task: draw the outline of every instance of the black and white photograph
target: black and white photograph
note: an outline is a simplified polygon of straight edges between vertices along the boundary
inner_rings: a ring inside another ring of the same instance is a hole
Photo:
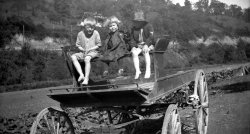
[[[0,134],[250,134],[250,0],[245,0],[0,0]]]

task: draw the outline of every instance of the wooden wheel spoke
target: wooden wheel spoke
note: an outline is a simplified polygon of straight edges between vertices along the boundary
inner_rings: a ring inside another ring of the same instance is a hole
[[[203,108],[203,112],[207,117],[208,114],[205,108]]]
[[[172,130],[172,131],[174,134],[177,130],[177,124],[178,126],[177,122],[178,114],[175,113],[178,111],[173,111],[172,118],[172,123],[171,124],[173,129]]]
[[[57,109],[48,110],[52,108],[48,108],[43,110],[37,115],[36,120],[37,123],[33,123],[30,134],[36,134],[37,132],[41,133],[52,134],[61,134],[63,133],[74,134],[73,124],[72,123],[68,117],[67,114],[60,111],[55,110]]]
[[[177,121],[177,113],[176,115],[175,111],[173,111],[172,118],[172,125],[175,125]]]
[[[203,119],[204,119],[205,126],[209,125],[207,124],[208,122],[208,114],[206,109],[203,109],[203,113],[205,114]]]
[[[57,127],[56,129],[55,116],[50,117],[52,118],[52,122],[53,128],[54,133],[56,133]]]
[[[177,116],[176,124],[174,128],[174,132],[177,133],[179,131],[181,123],[180,124],[179,116]]]
[[[60,126],[59,121],[56,126],[56,134],[59,134],[59,128]]]
[[[203,96],[203,98],[206,98],[208,93],[208,90],[205,90]]]
[[[47,115],[46,113],[43,117],[46,123],[49,130],[51,131],[51,127],[48,120]]]
[[[44,130],[46,129],[42,126],[43,125],[39,123],[43,123],[45,122],[41,122],[39,121],[37,125],[38,127],[39,128]]]
[[[206,118],[203,118],[204,127],[207,126]]]

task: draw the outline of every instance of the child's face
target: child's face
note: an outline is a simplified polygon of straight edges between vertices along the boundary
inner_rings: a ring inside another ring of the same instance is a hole
[[[93,34],[94,28],[94,26],[88,25],[87,24],[84,28],[85,33],[89,35]]]
[[[141,21],[134,21],[133,23],[135,27],[135,28],[139,28],[143,27],[146,23],[147,22]]]
[[[112,32],[116,32],[118,29],[118,25],[115,23],[111,23],[109,26],[110,31]]]

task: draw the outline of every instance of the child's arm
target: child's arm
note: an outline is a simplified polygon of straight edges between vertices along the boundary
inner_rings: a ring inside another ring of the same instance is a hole
[[[99,46],[95,46],[93,47],[88,49],[88,51],[95,50],[99,48]]]
[[[77,46],[79,50],[84,51],[86,50],[81,46],[81,40],[80,42],[81,37],[80,33],[78,33],[76,42],[76,46]]]

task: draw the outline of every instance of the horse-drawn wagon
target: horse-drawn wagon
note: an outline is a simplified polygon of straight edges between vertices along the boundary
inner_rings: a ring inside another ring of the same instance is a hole
[[[82,126],[88,133],[104,133],[104,129],[109,130],[108,133],[115,133],[115,130],[119,130],[123,129],[122,133],[153,133],[170,134],[191,133],[206,134],[208,125],[208,92],[206,80],[204,72],[200,70],[177,71],[171,74],[164,68],[164,51],[166,50],[169,40],[165,38],[161,39],[158,39],[153,53],[154,63],[154,72],[153,79],[145,81],[143,80],[135,81],[130,77],[126,77],[122,79],[118,79],[114,78],[95,83],[95,82],[87,86],[81,86],[76,80],[77,77],[70,59],[67,55],[71,53],[70,48],[64,49],[65,59],[73,78],[73,86],[71,88],[51,89],[49,95],[47,96],[61,103],[61,107],[50,107],[43,110],[38,114],[31,128],[31,134],[40,133],[52,133],[59,134],[63,133],[72,134],[76,133],[76,122],[72,120],[67,109],[74,108],[78,111],[74,118],[79,119]],[[146,121],[149,121],[150,126],[142,125],[143,130],[137,131],[139,124]],[[157,123],[152,123],[157,120]],[[155,125],[159,123],[158,127]],[[148,129],[154,129],[151,131]]]

